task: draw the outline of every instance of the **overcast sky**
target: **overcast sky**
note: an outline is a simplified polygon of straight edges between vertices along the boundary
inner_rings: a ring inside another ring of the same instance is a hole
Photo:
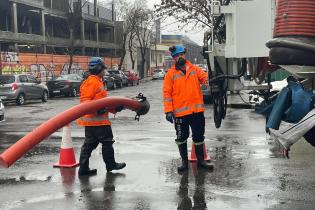
[[[192,40],[200,45],[203,45],[203,35],[204,31],[202,30],[197,30],[187,27],[184,30],[178,29],[178,24],[175,23],[178,22],[174,19],[170,19],[165,22],[161,23],[161,30],[162,35],[171,35],[169,34],[175,35],[173,34],[180,35],[185,35],[189,37]],[[160,4],[161,2],[161,0],[146,0],[149,8],[154,9],[154,5],[156,4]],[[100,3],[104,3],[106,5],[110,7],[112,2],[113,1],[115,2],[115,0],[98,0]],[[133,2],[134,2],[134,0],[128,0],[126,1]],[[88,0],[92,2],[94,0]]]
[[[204,31],[196,30],[194,30],[188,27],[184,29],[186,31],[179,30],[175,30],[174,32],[174,29],[177,29],[178,25],[179,24],[173,23],[178,21],[174,20],[169,20],[168,22],[164,23],[163,22],[161,26],[162,30],[162,34],[175,34],[186,35],[192,40],[201,45],[203,44],[203,35]],[[154,8],[154,4],[159,4],[162,2],[159,0],[147,0],[148,7],[152,9]],[[129,0],[131,1],[133,0]]]

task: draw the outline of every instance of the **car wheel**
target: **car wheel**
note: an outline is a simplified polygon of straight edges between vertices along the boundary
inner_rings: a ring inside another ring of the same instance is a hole
[[[56,96],[52,93],[50,93],[49,96],[50,98],[54,98]]]
[[[48,92],[46,91],[44,91],[42,97],[42,102],[47,102],[48,100]]]
[[[137,85],[139,85],[139,79],[137,82]]]
[[[74,87],[71,92],[71,96],[74,97],[78,96],[77,95],[77,91]]]
[[[16,101],[17,105],[24,105],[25,103],[25,95],[22,93],[20,93],[17,98]]]

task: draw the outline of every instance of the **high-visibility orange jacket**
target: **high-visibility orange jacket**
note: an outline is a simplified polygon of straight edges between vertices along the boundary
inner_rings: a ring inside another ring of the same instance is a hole
[[[176,70],[174,65],[169,69],[164,79],[163,91],[164,103],[164,112],[174,112],[175,117],[179,117],[199,112],[203,112],[204,108],[203,97],[200,85],[202,84],[206,84],[207,80],[207,73],[200,68],[194,65],[190,62],[186,60],[186,74],[184,75],[182,71]]]
[[[107,97],[107,93],[104,86],[103,82],[101,78],[95,75],[91,75],[81,84],[80,89],[80,103],[82,103]],[[97,115],[97,113],[89,114],[83,116],[77,120],[77,124],[81,126],[93,126],[110,125],[109,116],[108,112],[105,113],[101,115]]]

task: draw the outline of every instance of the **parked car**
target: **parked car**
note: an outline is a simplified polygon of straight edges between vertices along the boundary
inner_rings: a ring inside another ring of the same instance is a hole
[[[135,72],[131,70],[126,70],[128,71],[124,71],[125,74],[128,78],[128,84],[131,84],[132,86],[135,85],[139,85],[140,78]]]
[[[116,85],[115,80],[106,70],[103,77],[103,82],[107,90],[112,89],[110,90],[116,89]]]
[[[155,79],[164,79],[166,73],[165,72],[163,69],[157,69],[153,71],[153,75],[152,77],[153,81]]]
[[[47,102],[48,98],[48,90],[47,86],[43,84],[33,76],[32,75],[24,74],[18,74],[14,75],[12,74],[8,74],[6,75],[0,75],[0,98],[1,98],[3,102],[10,101],[14,101],[19,105],[24,105],[26,101],[26,100],[33,99],[40,99],[44,102]]]
[[[116,87],[122,88],[123,86],[123,78],[119,75],[115,73],[117,71],[115,70],[106,70],[104,71],[109,73],[111,77],[113,77],[115,81]]]
[[[5,111],[5,109],[1,99],[0,100],[0,122],[4,121]]]
[[[49,91],[49,96],[52,97],[56,96],[57,95],[71,96],[74,97],[78,95],[80,90],[80,86],[83,80],[83,79],[80,75],[76,74],[64,74],[66,75],[61,75],[57,77],[53,78],[47,82],[47,84]]]
[[[112,74],[118,75],[122,80],[123,84],[123,86],[128,86],[128,78],[123,71],[119,70],[109,70],[109,73]]]
[[[83,71],[81,74],[82,79],[83,77],[83,81],[87,79],[90,75],[90,72],[88,71]]]

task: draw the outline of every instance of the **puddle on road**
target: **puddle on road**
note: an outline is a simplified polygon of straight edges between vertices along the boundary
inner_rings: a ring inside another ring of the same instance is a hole
[[[51,181],[52,177],[53,176],[49,176],[42,174],[29,174],[25,176],[23,176],[12,178],[0,178],[0,185],[9,184],[9,185],[14,184],[32,183],[37,182],[47,182]]]

